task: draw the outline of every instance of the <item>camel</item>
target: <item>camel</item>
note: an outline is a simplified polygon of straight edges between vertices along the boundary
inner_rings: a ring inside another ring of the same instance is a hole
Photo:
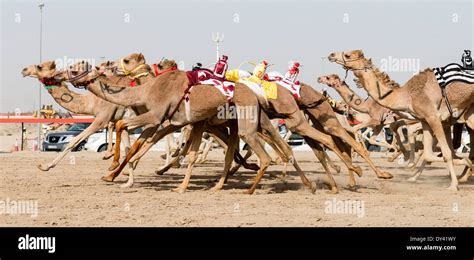
[[[349,149],[349,153],[346,150],[346,154],[350,154],[350,147],[354,147],[358,153],[362,155],[372,168],[379,178],[391,178],[392,176],[386,172],[382,172],[376,168],[374,164],[371,161],[363,147],[359,146],[355,141],[344,129],[338,122],[335,115],[330,106],[323,98],[322,94],[319,93],[310,86],[306,84],[302,84],[301,91],[302,98],[298,101],[301,109],[309,116],[313,123],[321,131],[331,134],[333,139],[337,141],[336,143],[340,149]],[[355,180],[350,176],[351,179],[349,187],[355,187]],[[350,143],[349,147],[346,146],[343,141]],[[286,93],[285,93],[288,97],[289,91],[285,89]],[[327,172],[328,170],[323,162],[323,168],[324,166]],[[269,102],[276,102],[278,101],[272,100]],[[249,154],[243,158],[247,158],[250,154]],[[280,92],[278,92],[278,93],[281,98]],[[325,125],[323,128],[321,124]],[[321,162],[321,158],[319,158]]]
[[[391,111],[391,110],[380,105],[369,96],[365,101],[353,91],[349,87],[345,82],[340,80],[339,76],[335,74],[318,77],[318,82],[326,85],[336,90],[346,103],[352,108],[361,113],[369,114],[369,119],[354,127],[354,131],[358,131],[363,128],[370,127],[373,129],[373,135],[368,140],[371,144],[386,147],[390,149],[400,150],[404,154],[405,160],[410,160],[409,165],[411,165],[414,161],[414,150],[408,151],[405,148],[398,132],[398,128],[404,125],[416,123],[415,119],[408,122],[404,119],[397,118]],[[398,145],[396,147],[385,142],[387,141],[378,142],[375,140],[385,125],[388,125],[394,136]],[[396,150],[395,152],[396,157],[388,161],[392,161],[400,154]]]
[[[182,101],[183,94],[188,88],[188,78],[184,72],[177,70],[170,71],[161,75],[152,83],[146,83],[137,88],[125,88],[106,84],[103,77],[95,69],[88,76],[81,79],[72,81],[73,84],[95,81],[85,87],[99,97],[124,106],[144,105],[149,111],[139,116],[119,121],[116,125],[118,134],[126,127],[133,129],[140,126],[150,127],[145,129],[140,138],[133,145],[124,162],[128,162],[131,158],[140,148],[148,137],[153,136],[152,140],[157,141],[166,134],[190,123],[198,123],[197,127],[192,128],[197,134],[191,139],[196,140],[195,136],[202,135],[203,124],[201,122],[215,117],[219,106],[225,106],[227,101],[222,94],[216,89],[207,85],[193,85],[193,91],[188,94],[191,101],[191,119],[187,119],[185,105]],[[249,195],[253,193],[269,164],[269,156],[258,141],[256,133],[259,124],[246,118],[237,118],[238,124],[238,135],[255,150],[260,160],[260,167],[253,185],[248,191]],[[236,91],[233,99],[238,111],[247,108],[258,108],[258,100],[254,93],[244,85],[236,84]],[[174,191],[183,192],[189,181],[192,164],[195,160],[195,153],[191,147],[190,158],[190,163],[182,184]],[[312,185],[301,170],[297,169],[304,184],[314,190]],[[102,180],[111,181],[120,173],[120,167]],[[169,120],[170,124],[154,134],[153,128],[162,124],[165,120]],[[218,184],[223,183],[228,170],[225,169]],[[323,138],[323,142],[332,148],[330,141]],[[260,113],[260,120],[267,115]],[[233,153],[233,149],[228,149],[228,154]],[[311,130],[306,130],[314,136]],[[76,74],[80,71],[77,67]],[[290,150],[287,154],[292,154]],[[354,170],[358,170],[351,165]]]
[[[444,160],[447,164],[451,180],[449,190],[457,191],[459,182],[454,170],[453,155],[453,149],[450,132],[446,131],[452,121],[466,124],[470,129],[474,128],[474,94],[474,84],[468,84],[461,82],[452,82],[446,89],[446,94],[451,107],[457,111],[457,117],[453,117],[448,109],[443,97],[442,91],[432,69],[426,69],[414,76],[402,87],[390,79],[388,75],[380,71],[366,58],[360,49],[347,52],[333,52],[328,57],[329,61],[342,65],[347,70],[351,70],[368,93],[377,103],[392,110],[401,116],[411,119],[417,119],[421,121],[423,127],[425,147],[424,161],[437,161],[437,158],[433,158],[427,152],[426,139],[429,139],[430,134],[434,134],[441,148]],[[472,173],[472,169],[460,177],[465,182]],[[466,160],[467,164],[472,165],[470,160]]]
[[[95,95],[89,94],[82,95],[69,90],[66,84],[56,80],[54,76],[57,76],[56,65],[54,61],[47,61],[37,65],[31,65],[23,69],[21,73],[24,77],[28,76],[37,78],[45,84],[48,92],[58,104],[69,111],[80,114],[86,114],[95,116],[94,122],[85,130],[71,140],[65,148],[54,160],[47,164],[41,164],[37,167],[43,171],[47,171],[54,167],[77,145],[83,141],[89,136],[102,128],[107,127],[109,136],[108,140],[112,140],[114,122],[123,117],[125,113],[125,108],[116,105],[96,97]],[[123,136],[125,147],[129,147],[129,141],[128,132],[124,131]],[[104,159],[110,158],[112,154],[112,146],[108,146]]]
[[[327,174],[328,174],[329,170],[326,166],[326,165],[323,154],[320,154],[321,150],[316,148],[316,150],[313,150],[320,161],[322,162]],[[311,106],[318,103],[314,103],[317,101],[308,101],[305,103]],[[285,90],[284,94],[286,94],[288,98],[289,97],[288,94],[290,94],[285,92],[287,91],[285,88],[284,92]],[[119,61],[117,61],[117,64],[123,64],[123,62]],[[355,179],[350,182],[355,184]],[[129,63],[130,63],[130,59],[127,58],[128,62]],[[128,69],[132,69],[134,67],[128,67]],[[281,106],[283,105],[279,104],[280,107],[283,107]],[[275,102],[273,99],[271,102]],[[316,115],[322,117],[322,115]],[[386,175],[387,176],[391,177],[392,176]],[[383,173],[379,174],[382,175],[383,175]],[[339,131],[335,131],[336,133]],[[137,64],[134,65],[137,66]],[[374,166],[373,163],[372,166]],[[310,140],[309,142],[311,142]],[[313,146],[315,146],[314,144]],[[353,177],[351,178],[353,179]]]

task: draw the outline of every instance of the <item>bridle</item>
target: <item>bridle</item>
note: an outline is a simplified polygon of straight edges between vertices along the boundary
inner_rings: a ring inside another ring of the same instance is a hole
[[[341,54],[343,64],[342,65],[345,70],[345,76],[343,81],[346,81],[348,75],[348,71],[351,70],[351,71],[364,70],[366,73],[367,71],[368,70],[373,68],[373,66],[372,65],[368,66],[364,64],[364,67],[362,68],[350,68],[347,66],[347,62],[358,61],[358,60],[362,60],[365,58],[362,56],[360,56],[356,58],[352,59],[345,59],[345,55],[343,51]]]
[[[94,83],[97,78],[103,74],[98,74],[97,77],[94,78],[83,82],[76,82],[80,79],[86,76],[91,72],[92,72],[92,67],[90,64],[86,63],[84,64],[86,68],[83,72],[82,72],[75,76],[72,76],[71,70],[68,69],[66,70],[67,74],[68,77],[67,82],[71,83],[74,87],[79,88],[84,88],[88,85]]]
[[[177,67],[175,66],[169,68],[161,71],[158,69],[158,65],[157,64],[153,64],[154,71],[156,75],[156,77],[157,77],[165,73],[177,70]]]
[[[75,76],[72,76],[71,70],[69,69],[66,70],[68,77],[68,82],[72,83],[84,77],[92,71],[91,68],[92,66],[88,63],[86,62],[84,65],[86,69],[82,72],[79,74]]]
[[[124,63],[124,59],[121,59],[121,68],[124,74],[132,80],[133,80],[140,77],[145,76],[149,74],[149,72],[143,72],[136,75],[131,75],[135,72],[141,69],[142,68],[146,67],[146,64],[141,64],[136,67],[135,68],[131,70],[127,70],[125,67]]]

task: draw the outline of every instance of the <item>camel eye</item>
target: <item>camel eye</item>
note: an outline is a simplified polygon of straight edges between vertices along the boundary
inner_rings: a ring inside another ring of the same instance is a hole
[[[348,54],[343,55],[346,57],[344,58],[350,58],[350,55]]]
[[[38,65],[36,66],[38,70],[41,70],[42,68],[42,66],[40,65]]]
[[[124,62],[128,64],[129,63],[129,59],[124,59]]]

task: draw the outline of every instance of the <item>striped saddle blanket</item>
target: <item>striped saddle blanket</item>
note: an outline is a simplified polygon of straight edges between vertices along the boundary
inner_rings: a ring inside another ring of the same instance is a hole
[[[460,65],[455,63],[451,63],[443,67],[434,68],[433,70],[437,80],[440,86],[444,88],[450,84],[450,83],[458,81],[458,82],[462,82],[470,84],[474,84],[474,70],[467,69]]]

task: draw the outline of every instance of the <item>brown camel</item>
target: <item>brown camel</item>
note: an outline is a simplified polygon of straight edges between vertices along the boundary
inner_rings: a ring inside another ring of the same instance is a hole
[[[188,78],[184,72],[176,70],[163,74],[152,83],[146,83],[137,88],[124,88],[105,84],[101,75],[96,72],[92,73],[80,80],[72,83],[78,83],[96,81],[86,88],[101,98],[126,106],[143,105],[149,110],[143,115],[117,122],[116,127],[119,134],[126,126],[132,129],[141,126],[151,127],[143,132],[141,138],[133,145],[131,150],[127,155],[126,161],[130,160],[144,142],[146,138],[151,137],[154,133],[151,129],[162,124],[166,119],[170,120],[171,124],[158,131],[153,138],[160,140],[163,135],[190,123],[195,123],[215,117],[218,106],[226,106],[226,99],[218,90],[207,85],[194,85],[189,96],[191,108],[190,120],[185,113],[185,105],[182,101],[183,94],[188,88]],[[256,132],[259,124],[247,118],[238,118],[238,135],[251,146],[260,158],[260,168],[254,183],[248,192],[252,194],[269,164],[270,158],[257,139]],[[238,111],[242,111],[247,108],[258,108],[258,100],[251,90],[240,84],[236,84],[236,91],[233,99]],[[189,181],[190,171],[189,165],[183,185],[179,185],[178,191],[182,191]],[[112,181],[121,171],[114,171],[109,176],[102,178],[107,181]],[[311,187],[310,183],[301,171],[298,171],[305,185]],[[190,161],[195,160],[195,153],[190,152]],[[202,132],[202,126],[198,125],[196,132]],[[228,170],[225,170],[221,180],[225,177]],[[324,140],[330,146],[329,140]],[[229,148],[228,153],[233,150]]]
[[[402,87],[390,79],[386,73],[381,72],[372,64],[371,60],[365,59],[362,50],[353,50],[355,51],[331,53],[328,58],[331,62],[338,63],[348,70],[352,70],[355,75],[371,97],[377,102],[383,106],[392,110],[401,116],[411,119],[416,118],[422,122],[425,137],[431,133],[435,135],[440,145],[444,160],[448,163],[448,168],[451,178],[450,190],[458,190],[458,180],[454,171],[453,156],[453,150],[451,138],[451,133],[446,131],[446,125],[450,125],[452,121],[465,122],[471,129],[474,128],[474,106],[471,105],[474,101],[474,84],[468,84],[461,82],[454,82],[447,86],[446,94],[452,108],[458,111],[458,118],[453,118],[449,111],[442,95],[441,89],[437,81],[432,69],[427,69],[414,76]],[[464,180],[472,173],[472,169],[463,176]],[[425,161],[433,161],[428,157],[425,151],[424,155]],[[451,121],[444,125],[442,121]]]
[[[67,110],[75,113],[93,115],[95,116],[94,122],[85,130],[71,140],[65,148],[63,152],[58,155],[53,161],[45,165],[38,165],[38,168],[43,171],[47,171],[55,166],[77,145],[86,139],[101,128],[108,127],[109,139],[107,140],[112,140],[112,137],[114,122],[123,117],[125,112],[125,108],[103,100],[89,93],[84,95],[73,92],[67,86],[59,80],[55,80],[55,76],[59,73],[56,69],[56,65],[54,61],[48,61],[38,65],[31,65],[21,70],[24,77],[28,76],[37,78],[45,84],[48,92],[54,99],[57,103]],[[113,154],[112,146],[108,146],[107,152],[103,159],[109,158]],[[124,132],[125,147],[129,147],[129,141],[128,132]]]
[[[323,163],[323,167],[325,168],[326,172],[328,175],[329,177],[329,170],[326,165],[324,158],[324,154],[325,153],[321,154],[322,150],[321,152],[322,149],[315,148],[315,150],[314,151],[319,160]],[[125,58],[127,62],[118,61],[117,64],[120,64],[130,70],[130,69],[134,69],[133,68],[132,66],[128,67],[126,66],[130,64],[130,59],[127,57]],[[138,157],[139,157],[147,150],[141,150]],[[133,65],[138,66],[138,65],[135,61]],[[288,95],[288,93],[286,93],[286,90],[284,90],[286,95]],[[330,176],[330,182],[332,182],[331,179],[332,179]],[[281,106],[283,105],[279,104],[277,105]],[[160,70],[163,69],[165,68],[160,68]],[[273,100],[270,102],[274,102]],[[134,160],[132,157],[132,161]],[[310,141],[307,142],[311,142],[311,139]],[[272,144],[271,141],[270,144]],[[133,157],[136,158],[136,157],[137,156]]]
[[[370,127],[373,129],[373,134],[368,141],[372,144],[386,147],[390,149],[399,149],[403,153],[406,160],[413,157],[405,148],[401,139],[398,133],[398,128],[409,123],[414,123],[417,121],[411,122],[407,122],[403,119],[397,118],[391,111],[391,110],[380,105],[369,96],[365,101],[353,91],[349,87],[345,82],[340,80],[339,76],[335,74],[318,77],[318,82],[325,84],[336,90],[343,99],[350,107],[359,112],[369,114],[370,119],[354,127],[354,131],[357,131],[363,128]],[[394,135],[397,143],[396,147],[383,141],[381,143],[376,141],[376,137],[387,124]],[[395,152],[396,156],[400,153]]]

